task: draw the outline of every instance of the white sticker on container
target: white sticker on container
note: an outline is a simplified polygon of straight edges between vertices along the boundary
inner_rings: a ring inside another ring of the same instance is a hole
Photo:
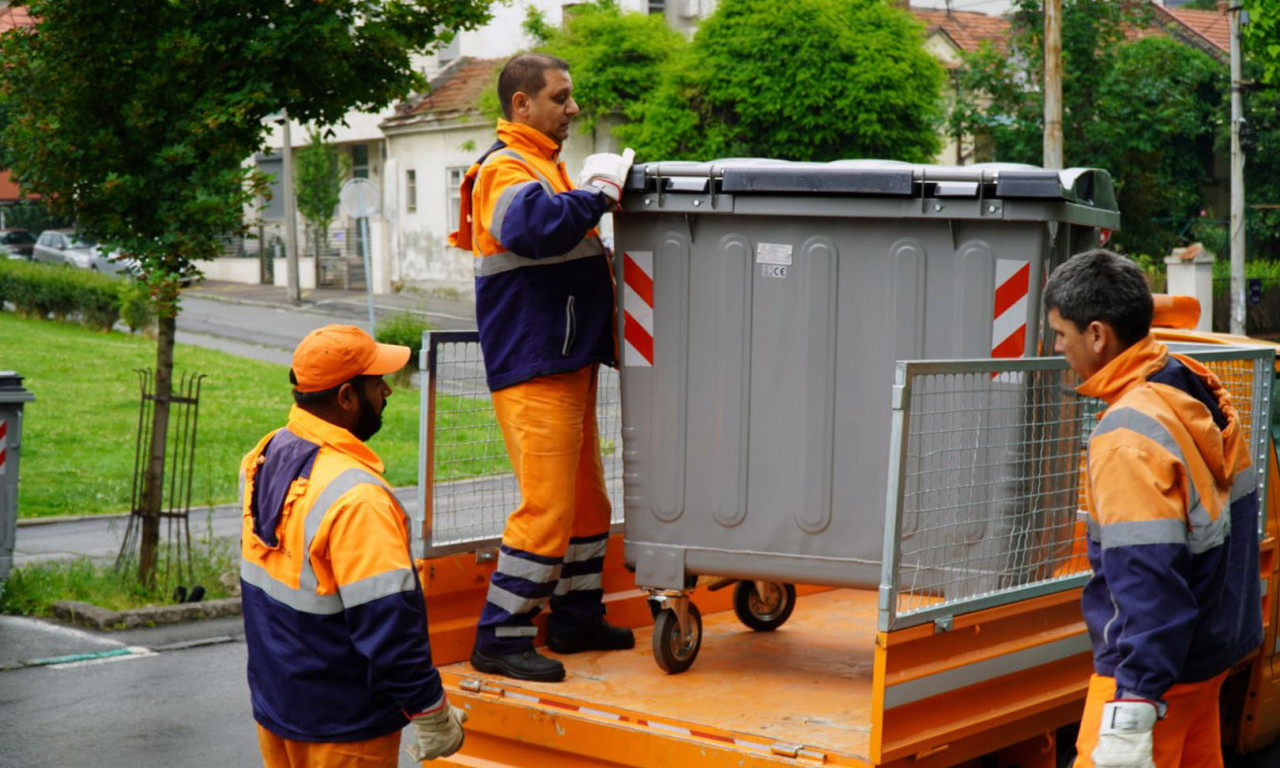
[[[772,278],[786,278],[788,273],[788,267],[783,265],[767,264],[761,265],[761,273],[763,277]]]
[[[756,252],[756,262],[762,264],[771,264],[788,266],[792,264],[792,246],[788,244],[762,243],[757,243]]]

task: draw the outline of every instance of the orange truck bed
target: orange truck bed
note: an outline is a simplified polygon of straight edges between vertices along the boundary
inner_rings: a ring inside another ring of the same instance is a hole
[[[421,563],[430,608],[433,649],[451,700],[469,712],[466,749],[443,764],[489,768],[509,766],[760,766],[797,765],[937,767],[967,765],[978,756],[998,750],[1017,755],[1022,768],[1053,768],[1053,730],[1078,718],[1090,667],[1076,590],[958,617],[950,631],[938,633],[931,625],[888,633],[877,631],[877,592],[801,586],[794,615],[776,632],[754,632],[739,622],[731,608],[729,590],[712,591],[700,586],[691,596],[703,613],[703,641],[697,664],[682,674],[667,675],[655,665],[650,646],[652,618],[629,573],[621,568],[621,537],[611,540],[605,584],[610,622],[636,627],[637,647],[631,651],[566,655],[567,680],[561,683],[532,683],[478,673],[466,662],[491,565],[468,555],[455,555]]]

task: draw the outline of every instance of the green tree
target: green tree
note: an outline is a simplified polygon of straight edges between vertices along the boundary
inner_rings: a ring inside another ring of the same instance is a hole
[[[314,254],[318,259],[327,249],[328,230],[340,201],[341,185],[349,170],[349,160],[333,145],[325,142],[319,130],[312,129],[309,133],[309,143],[297,151],[295,159],[296,165],[296,199],[299,212],[305,217],[312,241]]]
[[[657,76],[657,85],[624,110],[631,121],[614,131],[621,141],[635,148],[640,159],[705,159],[734,156],[756,156],[815,161],[868,157],[928,162],[941,147],[937,131],[942,114],[941,89],[944,78],[942,67],[922,47],[924,29],[907,11],[879,0],[795,0],[783,4],[767,0],[723,0],[699,28],[688,51],[677,49]]]
[[[1066,0],[1063,5],[1063,127],[1065,164],[1106,168],[1115,180],[1123,226],[1115,241],[1118,248],[1137,253],[1163,253],[1188,237],[1188,224],[1205,205],[1201,188],[1210,180],[1214,141],[1224,119],[1226,67],[1195,48],[1158,36],[1129,42],[1125,30],[1149,28],[1152,18],[1144,5],[1097,0]],[[979,136],[987,150],[980,159],[1040,164],[1043,150],[1043,100],[1038,84],[1043,80],[1043,18],[1040,0],[1018,0],[1012,21],[1008,52],[988,47],[967,57],[957,77],[961,97],[950,115],[953,131]]]
[[[532,8],[524,29],[538,42],[537,51],[557,56],[569,62],[574,83],[574,97],[582,110],[578,120],[585,131],[589,131],[599,118],[623,115],[651,90],[656,75],[673,54],[687,46],[685,39],[665,23],[660,14],[622,13],[616,0],[598,0],[567,9],[564,24],[558,28],[549,26],[540,13]]]
[[[1243,3],[1250,15],[1250,23],[1243,28],[1243,33],[1247,55],[1255,61],[1260,71],[1263,81],[1271,84],[1280,85],[1280,0],[1247,0]]]
[[[138,573],[144,585],[154,583],[172,381],[174,332],[180,282],[197,271],[196,262],[216,255],[221,237],[243,229],[243,207],[266,189],[261,174],[246,173],[241,164],[264,144],[266,117],[282,109],[300,121],[332,125],[353,109],[373,110],[425,84],[411,65],[410,55],[450,36],[442,30],[473,27],[487,19],[488,0],[412,0],[296,2],[289,0],[30,0],[27,4],[38,26],[6,32],[0,40],[5,72],[0,98],[7,121],[0,139],[3,162],[25,190],[42,194],[55,212],[70,215],[85,232],[138,258],[158,314],[155,404],[141,510],[144,517]]]

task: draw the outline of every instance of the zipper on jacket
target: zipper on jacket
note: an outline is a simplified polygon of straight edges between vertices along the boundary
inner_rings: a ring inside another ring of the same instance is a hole
[[[570,350],[576,334],[576,322],[574,305],[575,299],[574,295],[569,295],[567,299],[565,310],[566,311],[564,341],[562,348],[562,355],[567,356]]]

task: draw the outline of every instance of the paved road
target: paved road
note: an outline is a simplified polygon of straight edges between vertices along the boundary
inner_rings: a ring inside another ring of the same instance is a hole
[[[28,631],[44,634],[49,645],[48,662],[0,673],[0,768],[69,768],[74,765],[101,768],[205,768],[209,766],[248,768],[261,765],[245,673],[246,651],[238,617],[202,628],[226,633],[185,640],[177,627],[167,634],[158,630],[142,630],[104,638],[54,625],[0,616],[0,639],[18,623]],[[57,663],[51,660],[71,648],[94,656]],[[417,766],[402,750],[398,768]]]

